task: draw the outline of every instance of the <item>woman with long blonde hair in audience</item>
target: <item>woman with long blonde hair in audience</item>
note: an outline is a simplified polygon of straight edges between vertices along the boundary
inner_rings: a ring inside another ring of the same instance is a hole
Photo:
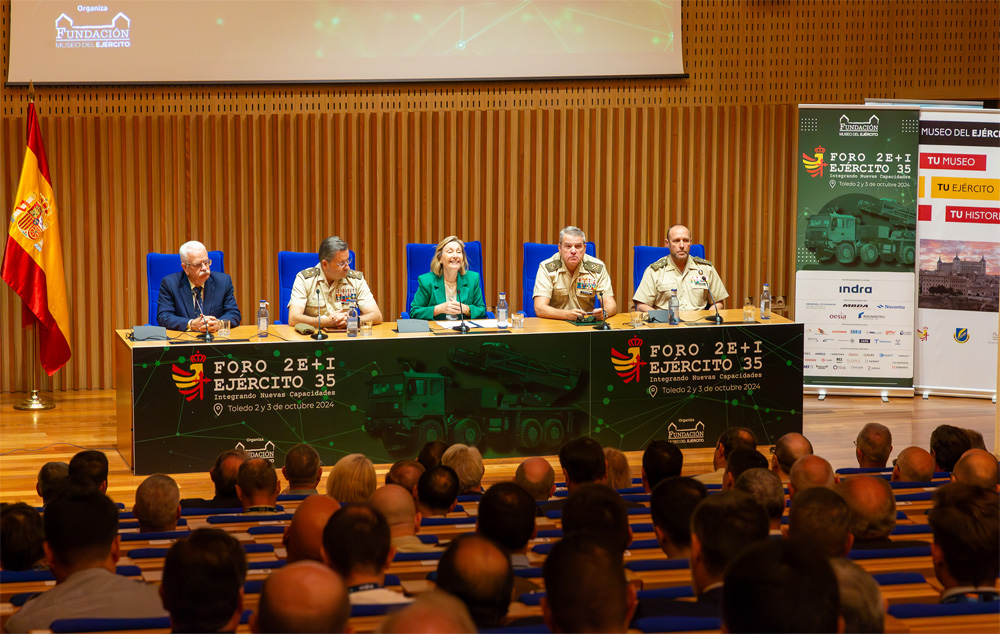
[[[608,485],[615,489],[624,489],[632,486],[632,476],[630,467],[627,459],[624,453],[612,447],[605,447],[604,452],[607,464],[607,481]]]
[[[358,502],[367,502],[375,492],[377,485],[376,473],[372,462],[362,454],[356,453],[345,456],[338,461],[331,470],[326,483],[326,494],[341,503]]]

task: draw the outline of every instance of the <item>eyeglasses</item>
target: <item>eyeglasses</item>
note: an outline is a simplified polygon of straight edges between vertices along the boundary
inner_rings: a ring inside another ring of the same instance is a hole
[[[212,265],[212,261],[209,259],[207,259],[197,263],[183,264],[184,267],[195,269],[200,269],[204,267],[209,267]]]
[[[343,262],[332,262],[330,263],[342,269],[346,269],[350,268],[351,264],[351,259],[349,258]]]

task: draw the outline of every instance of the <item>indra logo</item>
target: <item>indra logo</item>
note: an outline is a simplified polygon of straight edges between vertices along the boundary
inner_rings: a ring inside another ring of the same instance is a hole
[[[868,304],[864,303],[845,303],[841,305],[845,308],[864,309],[869,308]]]
[[[970,339],[970,335],[967,328],[956,328],[954,336],[954,340],[958,343],[963,344],[967,343]]]
[[[641,367],[648,363],[641,360],[641,346],[643,342],[642,338],[634,337],[628,341],[629,346],[626,355],[613,348],[611,349],[612,361],[616,372],[626,383],[634,381],[637,382],[641,379]]]
[[[843,293],[869,294],[873,294],[873,290],[871,286],[854,285],[852,286],[847,285],[843,285],[838,287],[838,292]]]
[[[188,371],[172,363],[173,379],[180,393],[185,396],[187,401],[191,401],[195,399],[204,400],[204,385],[210,381],[204,374],[204,363],[207,357],[197,350],[190,358],[191,363]]]
[[[812,178],[823,177],[824,168],[829,166],[824,161],[825,148],[819,146],[815,148],[815,153],[813,157],[809,157],[806,153],[802,153],[802,161],[803,165]]]

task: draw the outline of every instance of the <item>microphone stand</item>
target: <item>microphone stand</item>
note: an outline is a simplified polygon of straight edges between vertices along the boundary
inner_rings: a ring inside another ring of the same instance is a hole
[[[713,316],[707,316],[703,318],[707,321],[712,322],[718,325],[724,323],[724,321],[719,312],[718,306],[714,299],[714,295],[711,290],[706,277],[700,269],[698,272],[705,284],[710,296],[716,314]]]
[[[318,283],[316,287],[317,301],[317,331],[310,337],[315,340],[325,340],[329,337],[322,331],[321,320],[323,310],[320,304],[321,294]]]
[[[206,342],[212,342],[214,338],[213,334],[208,329],[207,323],[205,320],[203,312],[203,303],[201,299],[202,290],[200,287],[196,295],[200,318],[205,325],[206,329],[205,333],[199,336]]]
[[[472,328],[466,324],[464,318],[464,309],[463,305],[460,300],[456,299],[460,306],[460,313],[461,323],[451,328],[451,329],[459,332],[463,334],[467,334]]]
[[[608,317],[604,301],[603,300],[603,291],[598,290],[599,296],[602,306],[601,306],[603,317],[601,324],[595,325],[592,329],[599,330],[610,330],[610,326],[607,322]]]

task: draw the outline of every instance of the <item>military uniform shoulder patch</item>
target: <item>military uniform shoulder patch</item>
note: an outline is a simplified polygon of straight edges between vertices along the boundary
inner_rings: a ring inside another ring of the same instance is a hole
[[[583,266],[585,270],[596,275],[600,275],[604,271],[604,266],[602,263],[593,261],[585,261],[583,262]]]
[[[354,279],[360,280],[364,278],[363,272],[355,270],[348,270],[347,277]]]
[[[316,276],[316,275],[320,274],[321,270],[318,266],[303,270],[300,274],[306,279],[309,279]]]
[[[655,271],[657,271],[666,266],[669,263],[670,255],[662,257],[650,265],[650,268]]]
[[[543,264],[544,269],[550,273],[554,273],[560,269],[562,265],[561,259],[557,259],[548,261]]]
[[[712,266],[712,262],[697,256],[691,256],[694,261],[699,264],[707,265],[708,266]]]

